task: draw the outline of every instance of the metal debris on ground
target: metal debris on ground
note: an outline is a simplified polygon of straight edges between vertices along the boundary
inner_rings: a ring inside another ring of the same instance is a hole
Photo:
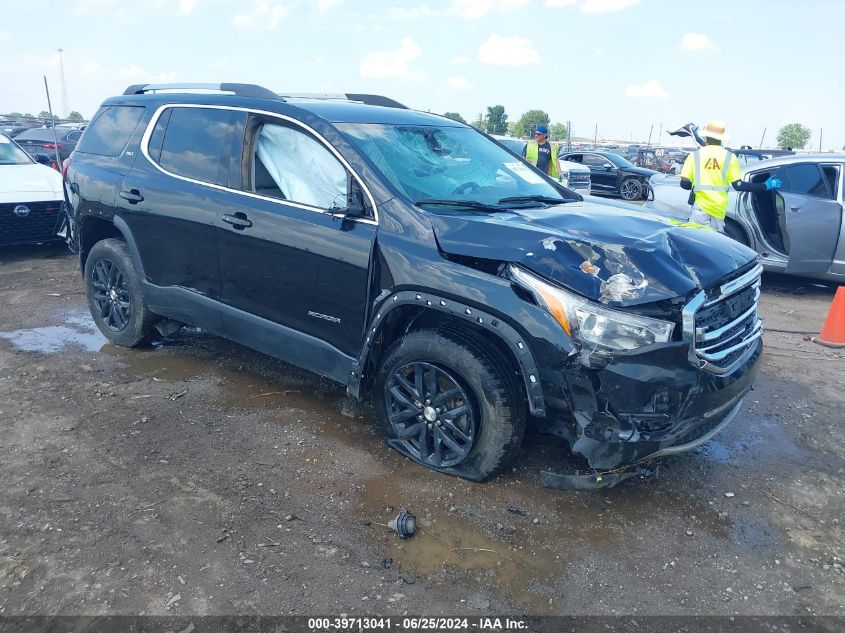
[[[403,509],[396,517],[388,522],[387,526],[391,529],[395,531],[399,538],[403,539],[408,538],[414,534],[416,530],[416,517],[412,514]]]
[[[520,516],[525,516],[526,512],[520,509],[521,508],[513,507],[508,507],[507,510],[508,513]]]
[[[177,400],[187,394],[188,390],[184,390],[184,391],[172,393],[166,398],[170,400],[173,401]]]
[[[547,471],[541,471],[541,480],[543,485],[551,489],[581,491],[596,490],[614,487],[627,479],[634,477],[644,478],[658,475],[659,465],[648,466],[641,465],[625,467],[621,469],[602,473],[598,472],[584,473],[577,471],[572,475],[560,474]]]

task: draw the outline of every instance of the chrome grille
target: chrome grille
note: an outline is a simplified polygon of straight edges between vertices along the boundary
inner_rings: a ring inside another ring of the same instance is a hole
[[[591,184],[591,177],[589,173],[585,173],[583,174],[570,172],[568,179],[568,186],[570,189],[579,188],[584,188],[589,189]]]
[[[701,292],[688,303],[683,312],[684,336],[690,345],[690,359],[704,369],[721,374],[730,372],[738,365],[755,349],[757,340],[762,334],[762,323],[757,314],[760,292],[761,265],[757,264],[753,269],[710,290]]]

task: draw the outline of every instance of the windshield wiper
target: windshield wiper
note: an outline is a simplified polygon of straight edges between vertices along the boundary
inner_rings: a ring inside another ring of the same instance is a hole
[[[553,205],[563,204],[568,201],[566,199],[540,195],[528,195],[526,196],[520,196],[506,197],[499,200],[498,203],[501,204],[527,202],[535,202]]]
[[[451,206],[490,211],[505,211],[509,210],[502,207],[473,200],[438,199],[422,199],[415,202],[416,206],[425,205]]]

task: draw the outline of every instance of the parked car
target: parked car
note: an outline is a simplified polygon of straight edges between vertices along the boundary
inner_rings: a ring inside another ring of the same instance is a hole
[[[743,168],[743,179],[753,182],[763,182],[770,177],[780,178],[783,186],[780,190],[758,193],[730,191],[725,231],[729,236],[756,251],[765,270],[831,280],[841,283],[845,282],[845,224],[843,220],[843,171],[845,167],[845,154],[808,155],[789,155],[748,164]],[[688,191],[680,189],[680,178],[657,176],[650,181],[655,197],[645,205],[662,214],[685,219],[688,214]]]
[[[597,151],[564,153],[560,157],[565,160],[582,164],[590,168],[591,174],[591,188],[593,194],[604,194],[617,195],[628,201],[644,199],[647,195],[648,189],[647,184],[650,177],[660,172],[635,166],[631,162],[612,152]]]
[[[324,98],[283,97],[258,86],[235,84],[205,85],[206,93],[179,91],[189,86],[133,86],[102,104],[68,164],[65,179],[88,304],[99,330],[114,344],[132,348],[189,323],[340,382],[354,398],[369,397],[388,444],[417,463],[450,474],[481,481],[504,469],[520,448],[529,412],[597,469],[612,469],[695,447],[729,423],[752,384],[763,347],[756,310],[760,268],[752,251],[718,233],[677,223],[617,202],[585,201],[470,126],[371,95]]]
[[[627,158],[631,163],[638,167],[650,169],[662,173],[667,173],[671,171],[673,161],[670,161],[668,156],[659,155],[654,148],[641,148]]]
[[[57,234],[65,218],[63,189],[61,175],[56,171],[35,161],[13,141],[0,133],[0,246],[49,242],[62,240]]]
[[[57,138],[60,161],[65,161],[75,148],[83,132],[77,129],[56,127],[57,128],[35,128],[26,130],[14,137],[17,143],[32,156],[38,153],[50,154],[52,159],[55,155],[56,141]]]
[[[559,160],[559,168],[561,176],[561,182],[568,188],[582,195],[590,195],[591,185],[591,173],[589,169],[580,164],[568,161]],[[528,141],[512,137],[496,135],[489,135],[494,139],[512,151],[521,157]],[[557,144],[552,144],[553,151],[557,151]]]

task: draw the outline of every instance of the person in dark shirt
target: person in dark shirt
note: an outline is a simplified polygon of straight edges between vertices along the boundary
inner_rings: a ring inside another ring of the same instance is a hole
[[[523,156],[530,162],[536,165],[536,167],[553,178],[558,179],[560,175],[557,159],[548,140],[548,128],[542,124],[537,126],[535,133],[535,140],[528,142],[523,150]]]

